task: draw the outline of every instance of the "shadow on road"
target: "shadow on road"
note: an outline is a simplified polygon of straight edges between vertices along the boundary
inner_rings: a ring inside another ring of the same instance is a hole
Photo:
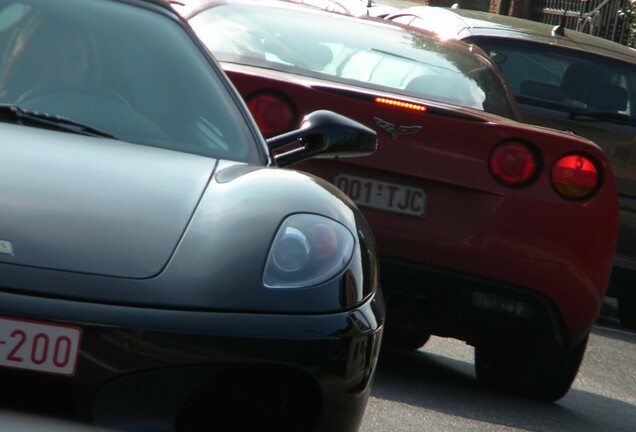
[[[372,397],[391,402],[401,403],[452,416],[492,424],[486,430],[505,430],[509,427],[515,430],[537,431],[592,432],[602,431],[625,432],[636,430],[636,406],[614,399],[574,388],[562,399],[555,404],[542,403],[482,388],[477,384],[472,362],[463,361],[420,350],[415,352],[385,349],[381,357],[373,388]],[[441,425],[439,430],[459,430]]]

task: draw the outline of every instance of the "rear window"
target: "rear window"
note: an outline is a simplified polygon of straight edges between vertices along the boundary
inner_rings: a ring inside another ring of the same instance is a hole
[[[496,63],[508,80],[518,101],[524,104],[541,106],[570,113],[601,113],[621,115],[636,120],[636,65],[626,63],[580,51],[573,51],[552,45],[527,43],[488,38],[471,38],[470,40],[486,51]]]
[[[426,98],[455,105],[477,109],[512,118],[515,112],[506,89],[488,61],[453,44],[441,42],[417,32],[388,24],[344,18],[336,14],[314,13],[284,8],[261,7],[256,4],[245,6],[231,4],[216,6],[193,17],[190,22],[196,32],[216,57],[221,60],[263,67],[385,91]]]

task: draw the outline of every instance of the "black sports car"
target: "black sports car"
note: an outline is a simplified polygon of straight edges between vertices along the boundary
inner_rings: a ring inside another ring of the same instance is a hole
[[[356,206],[342,192],[323,180],[281,167],[312,156],[352,156],[372,153],[377,145],[374,131],[326,110],[307,115],[300,129],[265,141],[233,86],[187,25],[168,5],[158,1],[124,0],[4,0],[0,6],[0,127],[3,169],[0,178],[0,409],[25,410],[126,431],[357,431],[368,398],[383,329],[384,305],[378,285],[374,238]]]

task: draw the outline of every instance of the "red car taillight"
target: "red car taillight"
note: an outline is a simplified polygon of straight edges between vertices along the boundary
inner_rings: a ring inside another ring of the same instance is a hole
[[[599,182],[599,175],[597,165],[589,158],[580,154],[570,154],[559,159],[553,166],[551,174],[551,181],[556,191],[562,196],[569,199],[582,199],[588,197],[597,189]]]
[[[523,143],[511,141],[497,146],[490,156],[489,166],[494,177],[500,182],[509,186],[520,186],[526,184],[536,177],[539,169],[539,162],[535,153],[529,146]]]
[[[252,95],[248,98],[246,103],[260,130],[264,137],[268,138],[290,131],[294,126],[296,116],[293,108],[290,102],[283,96],[277,93],[271,92],[263,92]]]

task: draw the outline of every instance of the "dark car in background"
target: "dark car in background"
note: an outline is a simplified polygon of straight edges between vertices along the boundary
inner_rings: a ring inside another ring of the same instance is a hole
[[[615,42],[571,30],[523,19],[475,11],[427,6],[414,6],[391,14],[386,19],[436,33],[443,39],[459,39],[482,48],[492,57],[510,83],[522,113],[522,121],[569,132],[588,138],[600,146],[606,153],[616,177],[620,209],[620,227],[614,266],[608,294],[618,298],[618,313],[620,321],[625,327],[636,329],[636,51]],[[600,219],[596,225],[606,223]]]
[[[0,5],[0,127],[3,168],[0,175],[0,408],[90,423],[119,431],[357,431],[364,413],[376,365],[384,323],[384,302],[379,290],[376,250],[372,232],[355,204],[332,184],[284,167],[306,157],[368,155],[377,147],[375,131],[327,110],[307,114],[299,128],[266,143],[248,110],[222,70],[187,25],[166,2],[133,0],[5,0]]]
[[[417,350],[431,334],[463,340],[475,347],[475,367],[480,383],[546,401],[558,400],[569,390],[585,352],[588,335],[598,315],[610,275],[617,231],[618,207],[614,177],[603,151],[589,140],[563,132],[519,123],[513,94],[492,60],[481,49],[456,41],[442,42],[421,32],[377,20],[350,17],[287,2],[193,0],[178,8],[217,59],[245,100],[266,138],[297,127],[304,115],[318,109],[334,110],[378,131],[379,149],[369,157],[314,159],[294,166],[335,184],[359,204],[378,242],[381,287],[387,302],[387,320],[382,344]]]

